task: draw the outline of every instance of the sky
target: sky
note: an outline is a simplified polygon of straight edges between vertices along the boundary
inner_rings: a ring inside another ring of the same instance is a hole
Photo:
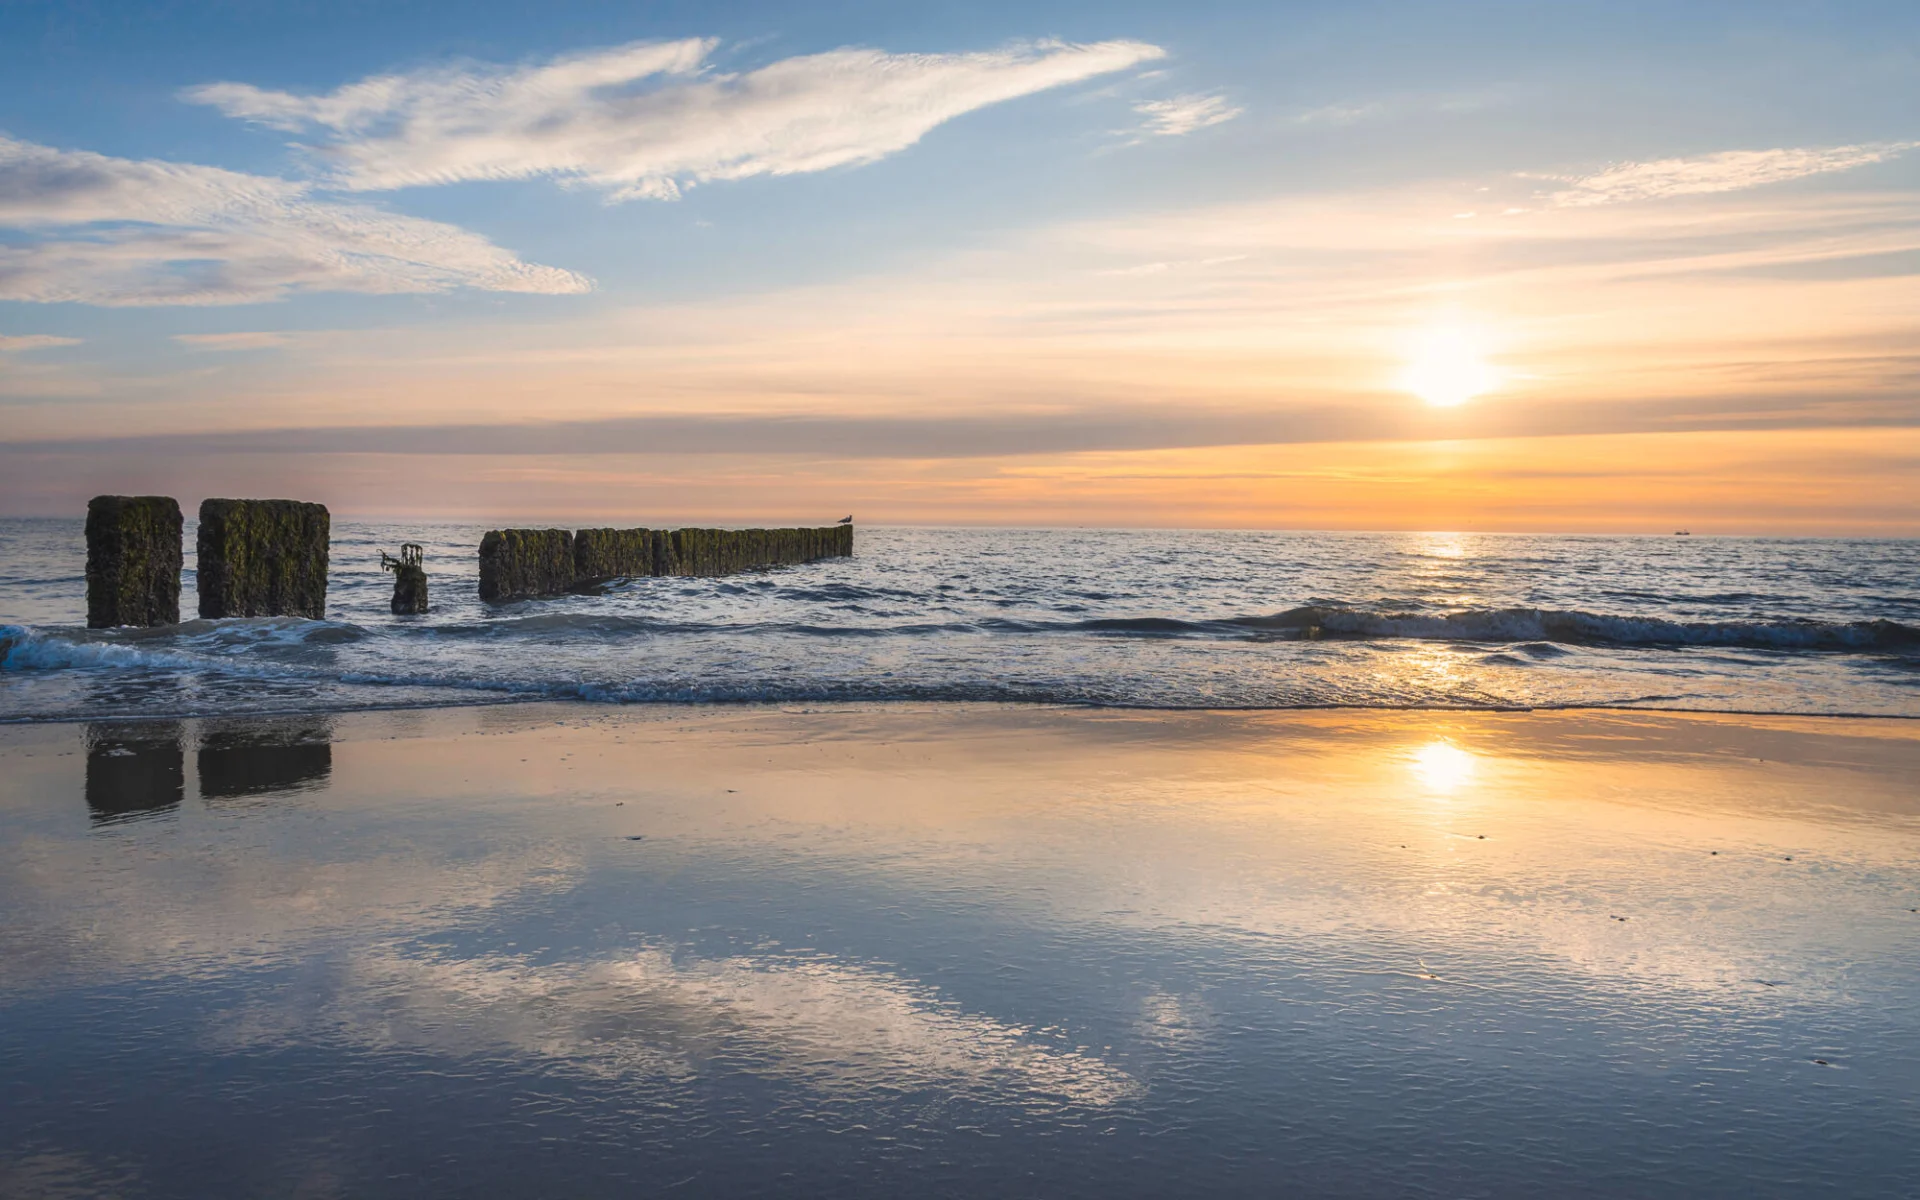
[[[0,0],[0,515],[78,515],[94,493],[294,496],[351,516],[463,520],[753,524],[857,517],[879,523],[1920,535],[1920,4],[1795,2],[1335,3],[609,3],[133,2]]]

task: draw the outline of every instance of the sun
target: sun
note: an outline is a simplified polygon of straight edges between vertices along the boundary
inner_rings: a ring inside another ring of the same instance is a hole
[[[1447,326],[1429,330],[1416,341],[1407,365],[1400,378],[1401,388],[1435,407],[1454,407],[1494,389],[1498,383],[1496,375],[1486,362],[1476,338],[1468,331],[1458,327]]]

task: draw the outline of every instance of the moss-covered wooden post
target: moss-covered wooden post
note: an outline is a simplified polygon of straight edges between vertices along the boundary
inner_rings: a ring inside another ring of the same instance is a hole
[[[197,540],[199,613],[202,618],[270,616],[296,616],[324,620],[329,556],[330,514],[324,505],[290,500],[207,499],[201,506]]]
[[[479,551],[481,599],[494,602],[563,594],[579,587],[616,579],[655,576],[708,577],[852,554],[852,526],[844,524],[833,527],[731,530],[693,527],[675,530],[591,528],[572,533],[564,530],[494,530],[485,535]]]
[[[575,535],[575,583],[651,576],[657,573],[654,549],[654,532],[644,528],[627,530],[604,528],[579,530]]]
[[[491,531],[484,535],[479,551],[479,596],[482,601],[498,602],[565,593],[576,580],[574,537],[570,531],[559,529],[510,529]]]
[[[88,626],[92,628],[178,624],[183,550],[182,543],[183,518],[178,503],[171,497],[98,496],[90,500],[86,522]]]

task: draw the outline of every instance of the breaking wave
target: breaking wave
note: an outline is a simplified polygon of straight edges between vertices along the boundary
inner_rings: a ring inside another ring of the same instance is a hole
[[[1695,622],[1535,608],[1472,609],[1439,614],[1387,613],[1329,605],[1308,605],[1266,617],[1239,618],[1231,623],[1244,628],[1290,633],[1303,637],[1392,638],[1484,642],[1545,642],[1566,645],[1653,646],[1708,646],[1790,651],[1853,652],[1897,652],[1920,650],[1920,629],[1885,619],[1837,623],[1809,619]]]
[[[1723,647],[1795,652],[1898,654],[1920,652],[1920,628],[1885,619],[1837,623],[1807,619],[1694,622],[1574,611],[1526,608],[1473,609],[1433,614],[1377,611],[1334,604],[1314,604],[1272,614],[1214,619],[1119,617],[1064,621],[998,619],[853,624],[675,621],[616,614],[553,613],[430,626],[379,635],[349,623],[281,618],[193,622],[157,629],[98,632],[0,625],[0,670],[205,666],[208,661],[343,646],[375,636],[451,641],[609,641],[694,635],[746,637],[901,638],[952,633],[1059,634],[1192,638],[1383,639],[1519,644],[1524,653],[1567,646]]]

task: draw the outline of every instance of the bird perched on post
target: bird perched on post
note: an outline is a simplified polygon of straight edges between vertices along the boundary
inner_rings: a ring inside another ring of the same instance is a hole
[[[850,515],[841,519],[837,524],[845,525],[849,525],[853,523],[853,517]]]

